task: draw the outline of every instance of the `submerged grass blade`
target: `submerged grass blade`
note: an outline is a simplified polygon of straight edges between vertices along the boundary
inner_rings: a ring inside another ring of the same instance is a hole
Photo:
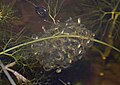
[[[74,35],[60,35],[56,36],[52,36],[38,39],[34,40],[21,44],[18,45],[11,48],[5,50],[1,52],[0,51],[0,55],[4,54],[5,53],[15,49],[18,48],[28,45],[32,44],[33,43],[42,41],[56,38],[63,38],[67,37],[71,38],[69,37],[74,38],[87,39],[88,39],[90,38],[82,36]],[[120,52],[120,50],[117,48],[106,43],[96,39],[92,38],[89,39],[92,41],[93,41],[101,44],[112,48],[117,51]]]
[[[120,52],[120,49],[117,48],[109,44],[99,40],[92,38],[90,39],[93,41],[99,43],[106,46],[110,47],[115,50],[119,52]]]

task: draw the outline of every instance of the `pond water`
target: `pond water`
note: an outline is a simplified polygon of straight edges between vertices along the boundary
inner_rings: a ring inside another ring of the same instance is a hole
[[[14,56],[18,58],[15,58],[18,59],[18,64],[12,67],[12,69],[14,69],[28,79],[31,80],[32,84],[30,83],[30,85],[119,85],[120,83],[119,79],[115,79],[117,78],[120,77],[119,70],[120,70],[119,64],[120,60],[119,60],[120,58],[118,58],[120,56],[120,54],[109,48],[107,50],[109,50],[107,53],[104,54],[106,47],[104,47],[101,45],[94,43],[90,40],[90,38],[97,38],[106,42],[113,46],[113,41],[116,47],[118,46],[119,47],[119,42],[120,40],[117,41],[113,39],[114,41],[108,37],[109,33],[109,28],[113,26],[113,28],[115,28],[116,30],[113,29],[114,31],[111,32],[116,32],[117,29],[119,32],[116,35],[113,36],[116,36],[116,39],[118,39],[119,38],[119,33],[120,31],[119,31],[119,28],[115,27],[115,26],[111,25],[112,23],[111,23],[112,21],[109,22],[108,24],[107,21],[110,20],[111,17],[111,15],[109,15],[105,17],[103,16],[103,18],[101,17],[103,13],[104,14],[104,11],[106,12],[106,9],[107,11],[113,11],[111,9],[114,8],[114,6],[117,6],[118,7],[118,9],[116,9],[119,12],[120,11],[119,6],[120,6],[119,0],[110,0],[109,2],[108,0],[104,0],[99,2],[98,0],[2,0],[0,3],[2,3],[1,8],[1,10],[3,5],[12,7],[13,16],[10,16],[11,17],[5,20],[8,20],[9,22],[3,21],[5,17],[3,17],[4,16],[4,14],[1,14],[2,13],[2,11],[0,11],[0,23],[2,22],[2,24],[0,24],[0,41],[1,48],[0,48],[0,53],[3,49],[2,49],[2,44],[4,48],[4,45],[7,42],[8,34],[13,34],[14,35],[13,38],[15,38],[15,39],[13,39],[12,43],[9,44],[8,42],[8,46],[7,49],[13,46],[15,46],[30,40],[37,40],[45,37],[50,37],[51,36],[63,35],[63,34],[70,35],[70,34],[84,36],[83,38],[87,37],[87,39],[81,39],[76,37],[76,38],[61,38],[61,39],[50,39],[50,40],[46,40],[41,42],[36,42],[36,43],[29,45],[24,48],[24,47],[23,48],[21,46],[20,51],[17,49],[17,51],[16,50],[13,50],[7,53],[13,53],[13,57],[8,58],[8,59],[6,57],[4,58],[4,56],[1,56],[0,59],[4,64],[8,64],[8,62],[11,62],[14,61]],[[1,76],[0,85],[10,85],[9,81],[7,80],[7,78],[3,72],[1,72],[0,76]],[[5,40],[2,39],[1,36],[4,37],[2,33],[7,33],[5,31],[10,32],[7,34],[7,38],[6,37],[4,38]],[[11,72],[10,75],[12,75],[12,76],[15,81],[15,82],[18,82],[17,79],[15,77]],[[120,26],[119,23],[120,20],[118,19],[118,27]],[[108,57],[104,59],[104,55]],[[18,56],[25,56],[22,58]],[[20,85],[25,85],[20,83]],[[16,52],[15,55],[14,55],[14,52]],[[12,19],[14,15],[14,19]],[[23,38],[20,37],[25,36]],[[17,55],[17,51],[19,51]],[[119,61],[115,60],[118,59]],[[120,16],[118,13],[118,16]],[[118,57],[115,57],[115,56],[118,56]],[[29,85],[29,84],[26,84],[26,85]]]

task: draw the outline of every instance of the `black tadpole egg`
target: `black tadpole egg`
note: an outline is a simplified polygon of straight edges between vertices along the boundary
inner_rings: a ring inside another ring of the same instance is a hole
[[[45,8],[41,7],[35,7],[35,12],[42,18],[47,18],[48,14],[48,12]]]

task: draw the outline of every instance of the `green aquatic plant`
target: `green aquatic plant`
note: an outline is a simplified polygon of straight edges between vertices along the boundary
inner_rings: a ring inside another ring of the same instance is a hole
[[[75,28],[77,29],[78,28],[81,30],[77,32],[73,32],[72,26],[74,29],[76,25],[76,24],[72,22],[72,24],[70,23],[69,22],[67,26],[66,25],[64,25],[69,28],[64,29],[60,27],[62,29],[57,31],[56,33],[56,27],[52,28],[49,30],[42,36],[40,36],[40,38],[33,39],[32,41],[25,42],[21,44],[16,45],[8,48],[9,43],[11,40],[11,39],[8,41],[4,47],[3,51],[0,52],[1,57],[2,56],[5,55],[10,57],[14,59],[14,66],[20,59],[28,61],[30,59],[32,59],[28,62],[23,63],[24,65],[28,65],[30,66],[32,62],[35,63],[39,61],[41,65],[45,66],[50,69],[53,68],[58,68],[60,67],[67,68],[65,67],[67,65],[69,65],[73,62],[71,61],[82,59],[80,58],[79,57],[79,53],[82,57],[82,51],[86,51],[84,49],[87,47],[89,47],[89,44],[92,40],[92,42],[96,42],[110,47],[119,52],[120,52],[120,50],[104,42],[97,40],[92,37],[93,35],[92,33],[85,28],[82,29],[79,25]],[[29,82],[29,80],[28,80],[19,74],[20,73],[15,74],[14,73],[15,71],[12,70],[8,67],[11,67],[11,65],[7,65],[7,70],[9,70],[11,72],[18,78],[20,77],[20,80],[24,79],[22,80],[25,82]],[[59,53],[57,53],[61,55],[57,55],[57,54],[51,56],[51,53],[54,52],[54,48],[55,50],[59,50],[55,52],[61,52],[59,51],[66,50],[64,51],[68,53],[65,54]],[[64,62],[60,59],[62,58],[58,59],[55,57],[64,57],[68,60],[65,60]],[[32,47],[31,49],[31,45],[37,45],[39,44],[38,48],[34,48]],[[70,53],[66,51],[67,48],[69,51],[69,48],[73,48],[74,50],[71,50]],[[76,49],[80,49],[78,51],[76,50],[76,53],[73,53],[71,52],[75,50]],[[48,51],[48,52],[49,54],[46,54],[47,49],[48,49],[52,49]],[[48,60],[50,60],[52,64],[51,65],[47,65],[50,64]],[[41,60],[42,56],[44,56],[45,59]],[[59,62],[54,62],[57,60],[53,60],[56,58]],[[55,46],[51,46],[52,48],[49,47],[49,45],[53,45]],[[42,55],[42,51],[43,50],[41,49],[45,50],[43,53]],[[76,48],[79,47],[81,45],[82,47],[80,48]],[[39,48],[41,50],[39,50],[35,50]],[[71,46],[76,46],[74,47],[69,47]],[[61,45],[58,47],[56,46]],[[69,42],[70,44],[70,45],[68,44]],[[21,53],[20,54],[20,55],[17,54]],[[65,63],[67,63],[67,64],[63,64]],[[62,66],[62,63],[63,65],[66,65]],[[52,58],[51,60],[49,59]],[[37,61],[33,61],[36,60],[37,60]],[[69,53],[69,57],[68,55]],[[78,59],[77,57],[78,55]],[[37,59],[41,59],[39,60]],[[91,44],[90,45],[91,47]],[[71,53],[73,54],[70,54]],[[49,57],[50,56],[52,57]],[[13,67],[13,64],[12,65]],[[50,53],[49,52],[50,51]]]
[[[60,71],[61,73],[61,69],[69,67],[72,63],[76,61],[81,59],[85,52],[88,48],[93,46],[93,42],[95,43],[99,43],[113,49],[117,52],[120,53],[120,50],[110,44],[109,44],[97,39],[95,39],[95,35],[82,24],[81,23],[80,19],[78,19],[78,22],[74,22],[73,20],[69,20],[65,22],[56,22],[55,18],[56,16],[56,12],[52,15],[50,11],[51,11],[49,4],[48,3],[49,15],[52,20],[54,24],[52,25],[51,26],[49,30],[45,30],[44,33],[41,33],[37,35],[33,36],[29,38],[25,37],[19,40],[12,36],[16,36],[17,35],[10,36],[12,37],[6,38],[5,37],[2,39],[0,40],[7,39],[6,42],[3,43],[3,45],[0,50],[0,58],[3,59],[2,61],[8,57],[10,58],[10,61],[4,63],[8,64],[4,66],[6,70],[7,70],[13,73],[19,81],[26,82],[31,82],[30,80],[26,78],[22,75],[16,71],[9,67],[12,67],[16,65],[16,64],[21,65],[22,68],[28,67],[30,71],[37,63],[41,64],[38,66],[42,66],[46,71],[49,71],[53,69],[57,69],[58,74]]]
[[[119,25],[120,27],[120,18],[119,20],[120,14],[120,0],[88,0],[90,1],[86,0],[80,0],[78,6],[82,7],[81,8],[80,10],[81,12],[80,16],[85,18],[83,20],[83,21],[90,29],[95,30],[96,37],[97,35],[99,39],[108,43],[111,45],[117,46],[119,47],[118,43],[117,45],[116,43],[120,42],[120,37],[119,39],[120,35],[119,37],[120,30]],[[99,48],[101,47],[98,47],[99,52],[102,53],[102,59],[105,60],[106,60],[107,56],[108,58],[112,50],[111,48],[107,47],[103,50],[104,52],[101,51],[102,47],[100,50]],[[112,52],[113,54],[115,53],[113,52]]]
[[[0,3],[0,27],[10,24],[15,18],[13,8],[12,6],[3,4],[4,3]]]
[[[76,9],[75,11],[78,16],[78,12],[79,14],[78,18],[79,17],[81,17],[85,25],[86,23],[87,27],[94,31],[95,35],[96,33],[96,38],[107,43],[112,46],[118,47],[118,50],[120,46],[120,0],[80,0],[76,0],[76,4],[78,7],[77,11]],[[99,61],[102,63],[95,63],[100,66],[102,67],[100,69],[98,66],[98,68],[101,72],[100,71],[100,76],[97,76],[96,80],[105,84],[105,82],[108,78],[104,80],[100,80],[102,75],[103,79],[105,77],[104,73],[110,72],[109,68],[110,69],[113,71],[113,69],[117,69],[116,67],[112,68],[108,66],[111,64],[112,65],[119,63],[120,57],[120,53],[115,51],[109,47],[104,46],[100,45],[97,44],[92,47],[93,52],[101,54],[99,55],[92,55],[98,57],[95,59],[94,57],[94,61]],[[114,73],[112,74],[111,72],[111,76],[114,75],[114,77],[115,77]],[[116,79],[112,79],[116,81],[118,80]],[[118,73],[115,74],[119,74],[119,71]],[[98,84],[97,82],[96,85]],[[119,64],[118,65],[119,67]]]

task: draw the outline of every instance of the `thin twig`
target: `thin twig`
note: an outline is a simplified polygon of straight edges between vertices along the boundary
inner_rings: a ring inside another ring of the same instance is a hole
[[[63,85],[67,85],[63,80],[59,79],[58,79]]]
[[[17,63],[15,61],[11,63],[6,65],[5,67],[7,68],[12,67]]]
[[[16,71],[12,70],[14,69],[7,68],[6,69],[15,75],[15,77],[19,80],[17,81],[22,81],[26,83],[31,81],[29,80],[22,75]]]
[[[11,84],[12,85],[16,85],[16,84],[8,72],[5,68],[5,67],[1,60],[0,61],[0,65],[2,68],[2,69],[7,77]]]

